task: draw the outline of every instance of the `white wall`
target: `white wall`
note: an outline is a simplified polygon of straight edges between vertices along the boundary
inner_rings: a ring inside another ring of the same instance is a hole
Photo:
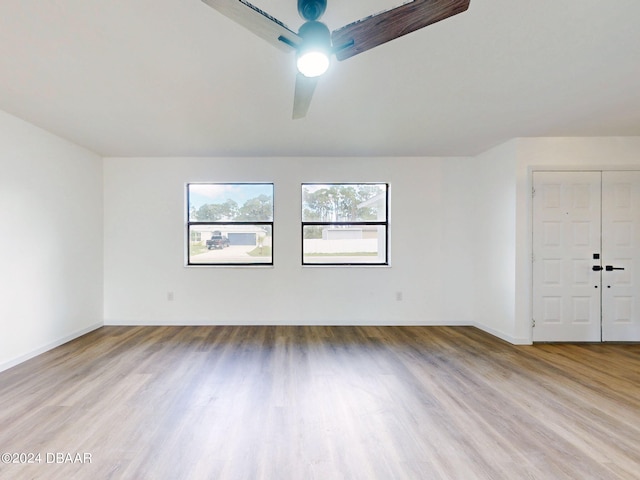
[[[103,246],[102,217],[102,165],[100,157],[3,112],[0,113],[0,259],[0,371],[102,324],[102,254]]]
[[[474,201],[471,190],[473,175],[463,174],[472,160],[463,158],[255,158],[212,159],[206,158],[108,158],[104,160],[105,208],[105,324],[470,324],[473,320],[473,285],[470,247],[473,241],[470,209]],[[274,267],[184,267],[185,211],[184,189],[187,182],[275,182]],[[300,186],[302,182],[355,182],[390,182],[390,267],[301,267]],[[402,292],[402,301],[396,300],[396,292]],[[173,292],[173,301],[168,300],[168,292]]]
[[[476,157],[472,170],[474,178],[473,231],[473,282],[475,295],[474,318],[478,327],[513,343],[527,343],[528,339],[515,337],[515,286],[516,190],[515,181],[517,161],[517,143],[511,140]]]
[[[0,209],[3,233],[0,238],[0,370],[101,325],[105,324],[473,324],[515,343],[530,343],[531,170],[540,169],[595,169],[640,168],[640,138],[549,138],[515,139],[473,158],[109,158],[105,159],[0,111]],[[275,182],[274,267],[184,267],[185,182]],[[305,182],[355,182],[390,182],[390,267],[301,267],[300,262],[300,183]],[[403,301],[396,300],[396,292],[402,292]]]

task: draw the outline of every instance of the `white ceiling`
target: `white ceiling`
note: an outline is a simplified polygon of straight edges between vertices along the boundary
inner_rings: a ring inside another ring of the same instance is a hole
[[[515,136],[640,136],[640,0],[472,0],[468,11],[342,62],[335,62],[316,90],[307,118],[291,120],[296,59],[269,45],[198,0],[0,0],[0,108],[104,156],[385,156],[474,155]],[[332,29],[399,3],[389,0],[330,0],[323,20]],[[252,2],[296,30],[302,21],[297,17],[296,0],[256,0]]]

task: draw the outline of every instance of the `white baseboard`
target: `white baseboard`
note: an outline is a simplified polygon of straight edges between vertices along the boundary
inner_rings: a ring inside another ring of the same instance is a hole
[[[509,335],[503,332],[486,326],[478,323],[474,323],[473,326],[483,331],[501,339],[514,345],[532,345],[531,339],[525,338],[520,338]]]
[[[164,322],[152,322],[135,320],[117,319],[107,319],[103,326],[241,326],[245,325],[250,326],[359,326],[476,326],[472,323],[468,322],[432,322],[421,320],[404,320],[400,321],[378,320],[341,320],[319,321],[310,320],[306,321],[294,320],[284,320],[276,322],[265,322],[264,320],[248,321],[243,319],[238,321],[228,320],[220,322],[213,322],[209,320],[175,320]]]
[[[104,325],[101,323],[97,323],[72,333],[22,355],[0,364],[0,372],[4,371],[50,350],[66,343],[99,328]]]

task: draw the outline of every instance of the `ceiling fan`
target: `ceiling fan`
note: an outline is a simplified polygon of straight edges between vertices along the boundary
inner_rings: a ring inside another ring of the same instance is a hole
[[[293,113],[293,119],[305,118],[319,77],[329,68],[329,58],[332,54],[341,61],[389,41],[467,10],[471,0],[413,0],[400,6],[369,16],[331,32],[324,23],[318,21],[326,9],[327,0],[298,0],[298,12],[305,22],[296,34],[282,22],[245,0],[203,0],[203,2],[282,50],[297,53],[298,72],[295,87]]]

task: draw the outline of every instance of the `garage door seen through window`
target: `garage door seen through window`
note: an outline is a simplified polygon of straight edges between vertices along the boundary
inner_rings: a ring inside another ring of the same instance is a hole
[[[273,200],[274,186],[270,183],[189,183],[187,187],[187,213],[188,265],[273,265]]]

